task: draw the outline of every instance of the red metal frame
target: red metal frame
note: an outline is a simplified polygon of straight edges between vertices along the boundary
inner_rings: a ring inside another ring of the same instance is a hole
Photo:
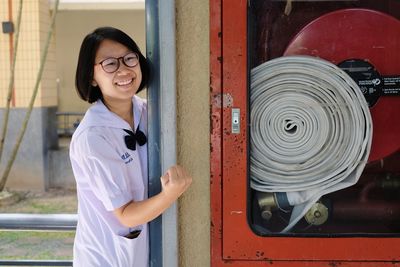
[[[279,267],[284,266],[372,266],[400,266],[400,238],[377,238],[355,237],[327,238],[307,237],[260,237],[253,233],[248,224],[246,214],[247,180],[247,120],[246,116],[247,100],[247,1],[237,0],[210,0],[210,44],[211,128],[211,262],[211,266],[262,266],[271,265]],[[231,134],[231,108],[241,108],[241,134]]]

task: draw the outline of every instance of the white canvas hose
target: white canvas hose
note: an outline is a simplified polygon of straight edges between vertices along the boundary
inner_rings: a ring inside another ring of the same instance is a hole
[[[282,232],[289,231],[321,196],[355,184],[358,180],[367,161],[370,151],[372,136],[372,121],[367,103],[358,86],[344,71],[327,61],[309,56],[290,56],[277,58],[266,62],[251,70],[250,107],[250,167],[251,187],[257,191],[268,192],[286,192],[290,204],[294,207],[289,225]]]

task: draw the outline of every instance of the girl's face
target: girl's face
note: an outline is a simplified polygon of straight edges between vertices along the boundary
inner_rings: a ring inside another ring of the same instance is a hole
[[[142,81],[142,75],[140,65],[137,57],[137,63],[135,66],[136,59],[134,54],[125,46],[117,42],[105,39],[107,40],[102,41],[98,49],[95,60],[94,73],[92,84],[94,86],[98,85],[102,93],[105,102],[125,100],[131,101],[131,99],[136,93]],[[118,58],[118,62],[114,60]],[[118,69],[115,68],[119,65]],[[133,65],[133,67],[127,67]],[[115,70],[114,72],[109,72]]]

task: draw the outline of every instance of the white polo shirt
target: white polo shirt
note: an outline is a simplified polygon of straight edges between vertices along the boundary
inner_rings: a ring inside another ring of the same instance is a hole
[[[114,210],[133,200],[140,201],[147,198],[148,175],[147,170],[147,144],[140,147],[137,143],[135,151],[128,149],[125,144],[124,137],[128,134],[122,129],[131,129],[128,123],[115,114],[108,110],[102,101],[98,100],[94,105],[89,108],[74,134],[70,146],[70,158],[77,185],[78,207],[78,222],[74,245],[74,256],[73,263],[74,267],[131,267],[148,267],[148,231],[147,224],[139,226],[134,229],[128,228],[122,225],[113,214]],[[135,95],[132,99],[133,105],[135,129],[139,128],[147,137],[147,104]],[[140,235],[133,240],[125,237],[130,231],[141,229]]]

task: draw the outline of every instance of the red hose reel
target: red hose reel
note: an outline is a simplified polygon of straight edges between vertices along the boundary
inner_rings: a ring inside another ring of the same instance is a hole
[[[384,77],[392,77],[400,82],[400,21],[386,14],[377,11],[366,9],[343,9],[321,16],[304,27],[292,40],[283,55],[309,55],[319,57],[330,61],[337,65],[348,60],[358,60],[374,67],[374,71]],[[371,152],[368,161],[371,162],[382,159],[400,150],[400,96],[381,94],[377,98],[375,104],[370,107],[373,123],[373,136]],[[394,88],[397,94],[400,89]],[[394,86],[400,87],[400,83]]]

